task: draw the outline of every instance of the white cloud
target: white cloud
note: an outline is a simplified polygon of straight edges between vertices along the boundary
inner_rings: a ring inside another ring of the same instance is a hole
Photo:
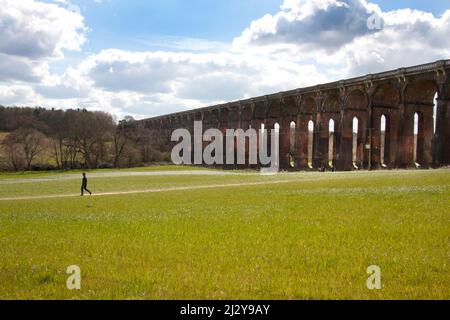
[[[377,11],[377,7],[368,5],[365,1],[355,0],[286,0],[282,6],[282,10],[274,15],[267,15],[253,22],[235,41],[235,45],[244,47],[249,45],[270,46],[286,44],[293,44],[302,51],[325,51],[329,53],[352,41],[356,38],[364,36],[373,32],[367,28],[367,19]]]
[[[95,86],[111,92],[122,91],[131,91],[149,94],[177,93],[179,89],[187,96],[209,96],[207,92],[211,85],[217,88],[212,80],[218,81],[225,85],[227,81],[240,84],[239,93],[235,94],[226,90],[217,93],[216,100],[223,100],[231,94],[238,98],[261,91],[255,87],[261,86],[282,89],[288,86],[305,84],[318,79],[303,79],[303,66],[294,63],[269,59],[263,56],[247,55],[240,53],[207,53],[209,54],[174,52],[131,52],[114,49],[109,49],[88,57],[80,66],[81,72],[94,82]],[[203,86],[203,94],[198,90],[190,91],[195,86]],[[313,75],[314,68],[308,67],[309,75]]]
[[[47,74],[47,65],[40,62],[31,60],[21,57],[12,56],[0,53],[0,82],[2,81],[17,80],[27,82],[39,82],[42,77]]]
[[[72,96],[83,93],[89,97],[79,96],[79,103],[85,106],[94,106],[96,98],[104,110],[109,102],[110,108],[119,109],[119,115],[130,113],[138,117],[153,115],[245,98],[261,94],[284,90],[317,82],[322,82],[327,79],[320,75],[314,66],[274,60],[261,56],[248,55],[229,52],[223,53],[150,52],[131,52],[114,49],[109,49],[88,57],[75,69],[54,81],[51,85],[39,88],[38,92],[48,97],[60,98],[64,94]]]
[[[30,0],[0,0],[0,54],[2,62],[0,64],[0,81],[36,81],[47,75],[48,65],[52,59],[64,58],[64,50],[80,50],[82,45],[85,41],[85,34],[86,30],[83,17],[79,14],[66,9],[57,5]],[[7,63],[9,71],[4,68]]]
[[[92,90],[92,82],[85,78],[80,75],[79,70],[69,67],[66,71],[62,76],[55,76],[49,77],[47,83],[38,85],[35,87],[36,92],[49,99],[63,99],[86,98],[88,97]]]
[[[253,22],[234,42],[235,46],[255,52],[264,52],[268,55],[277,55],[300,62],[313,60],[331,80],[381,71],[388,69],[423,63],[450,57],[450,9],[440,18],[435,17],[430,13],[410,9],[382,12],[377,5],[361,0],[285,0],[281,11],[274,15],[268,15]],[[366,19],[373,14],[379,15],[383,22],[382,29],[369,30]]]
[[[0,61],[0,79],[5,85],[0,87],[0,104],[33,104],[54,107],[83,107],[108,111],[121,117],[128,114],[141,118],[281,91],[374,72],[446,58],[450,57],[450,10],[439,18],[427,13],[407,9],[383,13],[378,6],[363,0],[285,0],[278,13],[265,16],[255,21],[230,44],[196,39],[169,37],[140,39],[146,43],[165,50],[136,52],[114,49],[107,49],[87,56],[79,65],[69,67],[62,75],[50,74],[49,66],[53,60],[63,55],[65,50],[81,50],[86,30],[81,14],[66,9],[70,2],[65,0],[58,4],[44,4],[38,1],[24,0],[30,5],[26,10],[20,1],[0,0],[10,4],[10,9],[0,12],[0,23],[6,24],[9,31],[0,30]],[[373,12],[382,17],[384,24],[382,30],[368,30],[367,19]],[[19,37],[3,36],[2,32],[17,32]],[[30,44],[29,38],[40,40]]]
[[[17,101],[21,101],[22,105],[30,106],[34,105],[35,99],[35,94],[30,86],[8,85],[0,85],[0,105],[14,105]]]
[[[345,46],[341,51],[327,57],[327,61],[335,59],[345,66],[342,70],[343,75],[348,76],[377,72],[418,64],[430,62],[441,59],[446,59],[450,57],[450,17],[450,9],[440,18],[436,18],[432,14],[408,9],[389,12],[381,14],[384,21],[384,28],[378,32],[356,40]]]
[[[0,52],[5,54],[26,57],[35,59],[53,57],[63,57],[63,50],[80,50],[82,45],[85,41],[84,30],[85,32],[84,20],[81,15],[56,5],[30,0],[0,0],[0,7],[2,8],[0,12]]]

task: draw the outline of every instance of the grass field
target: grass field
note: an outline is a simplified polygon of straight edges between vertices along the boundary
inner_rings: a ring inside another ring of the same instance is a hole
[[[229,172],[214,174],[191,168],[158,167],[149,169],[90,172],[89,188],[97,195],[84,197],[77,196],[80,184],[79,173],[0,174],[0,299],[291,299],[450,299],[450,170],[357,172],[339,173],[297,173],[266,176],[247,172]],[[79,265],[82,275],[82,289],[71,291],[66,288],[66,268],[70,265]],[[380,265],[383,290],[367,290],[368,265]],[[189,169],[190,174],[175,174]]]

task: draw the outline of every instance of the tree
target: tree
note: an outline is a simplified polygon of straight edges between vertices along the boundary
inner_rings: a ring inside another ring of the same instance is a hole
[[[16,171],[22,170],[24,162],[25,162],[18,135],[15,133],[11,133],[6,136],[2,142],[2,147],[9,163],[12,168]]]
[[[165,160],[167,145],[165,139],[157,140],[151,130],[147,129],[144,122],[136,121],[131,116],[127,116],[117,125],[115,120],[110,114],[103,112],[94,112],[78,109],[61,110],[23,107],[0,107],[0,131],[9,133],[0,144],[2,151],[0,157],[8,161],[8,166],[15,170],[30,169],[40,154],[48,150],[58,168],[64,169],[84,167],[93,168],[113,165],[115,168],[124,165],[133,166],[154,161]]]
[[[103,112],[93,112],[89,113],[84,111],[79,113],[77,120],[76,134],[79,139],[79,152],[84,156],[85,165],[89,168],[96,168],[100,161],[105,161],[107,153],[105,146],[107,141],[110,141],[116,126],[111,115]]]
[[[18,133],[20,143],[22,146],[25,159],[26,163],[26,168],[30,171],[32,162],[35,158],[38,155],[44,150],[44,146],[45,136],[40,132],[34,129],[19,129]]]
[[[135,119],[131,116],[126,116],[123,120],[119,122],[119,124],[113,135],[113,152],[114,158],[113,162],[115,167],[120,167],[120,161],[125,151],[130,151],[129,148],[125,148],[132,142],[127,129],[129,125],[135,122]]]
[[[6,136],[2,143],[10,163],[13,168],[17,171],[23,168],[30,170],[33,161],[44,149],[45,135],[34,129],[18,129]]]
[[[114,134],[113,137],[113,154],[114,158],[113,163],[114,167],[119,167],[120,165],[120,161],[125,150],[125,148],[129,140],[127,138],[123,130],[118,129]]]

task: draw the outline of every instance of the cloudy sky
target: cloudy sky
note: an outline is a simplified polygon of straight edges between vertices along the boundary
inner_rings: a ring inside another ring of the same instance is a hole
[[[374,72],[450,58],[450,0],[417,1],[367,0],[80,0],[0,0],[0,105],[39,106],[61,108],[83,108],[108,111],[120,118],[126,115],[142,118],[287,90]]]

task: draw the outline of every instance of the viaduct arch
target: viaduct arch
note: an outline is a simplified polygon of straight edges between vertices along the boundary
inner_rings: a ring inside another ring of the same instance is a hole
[[[280,125],[280,168],[286,170],[307,170],[325,168],[342,171],[360,169],[425,167],[436,167],[450,165],[450,60],[441,60],[436,62],[405,68],[304,88],[238,101],[146,119],[128,125],[143,126],[149,130],[152,136],[167,142],[168,151],[174,145],[170,140],[171,132],[178,128],[186,128],[193,134],[193,120],[202,120],[205,132],[208,128],[218,128],[224,133],[226,129],[260,129],[263,124],[266,129],[273,129],[276,123]],[[419,119],[417,137],[414,136],[415,129],[414,120],[416,113]],[[358,132],[354,133],[353,124],[354,118],[358,119]],[[434,99],[437,94],[437,110],[434,116]],[[334,124],[334,133],[330,134],[330,119]],[[312,120],[313,128],[312,136],[308,129]],[[331,150],[329,139],[333,139]],[[312,151],[312,164],[309,158]]]

